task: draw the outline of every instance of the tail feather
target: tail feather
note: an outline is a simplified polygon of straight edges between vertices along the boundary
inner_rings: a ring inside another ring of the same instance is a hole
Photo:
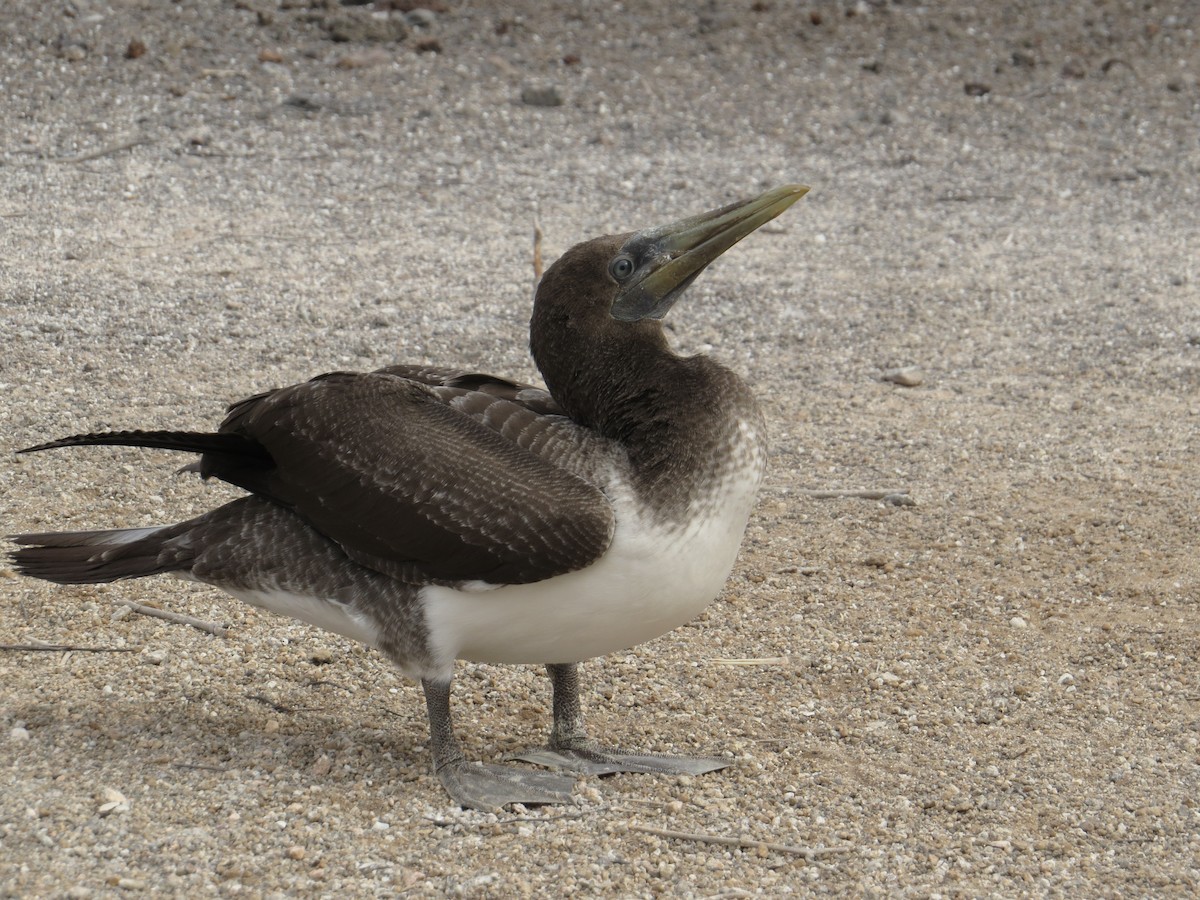
[[[175,526],[92,531],[20,534],[9,538],[22,547],[9,555],[18,573],[60,584],[92,584],[188,570],[194,557],[186,542],[171,541],[178,534]]]
[[[126,430],[107,432],[78,434],[22,449],[18,453],[29,453],[74,446],[101,445],[144,447],[198,453],[209,453],[266,460],[270,458],[264,448],[255,441],[238,434],[160,430],[156,431]]]

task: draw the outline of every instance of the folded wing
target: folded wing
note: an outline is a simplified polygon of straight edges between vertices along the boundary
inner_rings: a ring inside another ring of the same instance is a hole
[[[609,502],[597,485],[552,461],[587,439],[587,434],[559,415],[541,413],[513,398],[478,391],[479,384],[424,383],[409,372],[384,372],[365,374],[335,373],[242,401],[232,407],[219,432],[251,441],[272,459],[265,467],[258,458],[206,452],[198,467],[203,474],[216,476],[287,506],[344,549],[357,562],[406,580],[448,582],[527,583],[582,568],[601,556],[612,538],[613,516]],[[500,393],[538,390],[492,378]]]

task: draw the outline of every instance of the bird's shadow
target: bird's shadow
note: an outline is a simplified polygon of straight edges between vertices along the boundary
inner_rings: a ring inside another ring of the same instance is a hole
[[[142,699],[115,699],[100,689],[79,691],[64,705],[61,699],[29,700],[8,705],[7,718],[21,722],[36,740],[78,759],[81,765],[103,767],[106,760],[143,759],[149,766],[222,772],[281,768],[308,773],[313,780],[338,780],[389,769],[413,776],[426,774],[428,730],[418,696],[410,702],[390,703],[382,698],[369,721],[357,721],[345,712],[345,692],[332,680],[314,679],[308,682],[292,681],[267,690],[244,685],[234,696],[213,687],[167,687]]]

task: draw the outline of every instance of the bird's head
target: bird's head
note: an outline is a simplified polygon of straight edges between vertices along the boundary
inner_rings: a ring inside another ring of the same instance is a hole
[[[620,324],[662,319],[686,289],[707,266],[737,242],[783,212],[810,189],[800,185],[784,185],[753,198],[668,224],[632,233],[602,236],[573,246],[549,268],[538,287],[535,302],[535,322],[539,307],[559,310],[559,316],[600,324],[605,317]]]
[[[553,394],[557,394],[586,379],[598,356],[627,355],[635,345],[666,346],[660,322],[691,283],[712,262],[733,245],[788,208],[809,190],[803,185],[784,185],[750,199],[664,225],[632,233],[602,236],[579,244],[566,251],[545,273],[536,290],[530,337],[532,353]]]
[[[606,272],[616,290],[610,309],[611,318],[625,323],[646,319],[661,320],[701,271],[734,244],[783,212],[808,191],[806,186],[786,185],[767,192],[751,200],[736,203],[673,223],[628,235],[606,263]]]

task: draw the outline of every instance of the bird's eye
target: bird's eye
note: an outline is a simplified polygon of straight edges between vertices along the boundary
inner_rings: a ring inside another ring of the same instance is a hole
[[[610,264],[609,272],[616,281],[622,282],[630,277],[633,273],[635,269],[634,263],[630,257],[624,255],[616,257]]]

